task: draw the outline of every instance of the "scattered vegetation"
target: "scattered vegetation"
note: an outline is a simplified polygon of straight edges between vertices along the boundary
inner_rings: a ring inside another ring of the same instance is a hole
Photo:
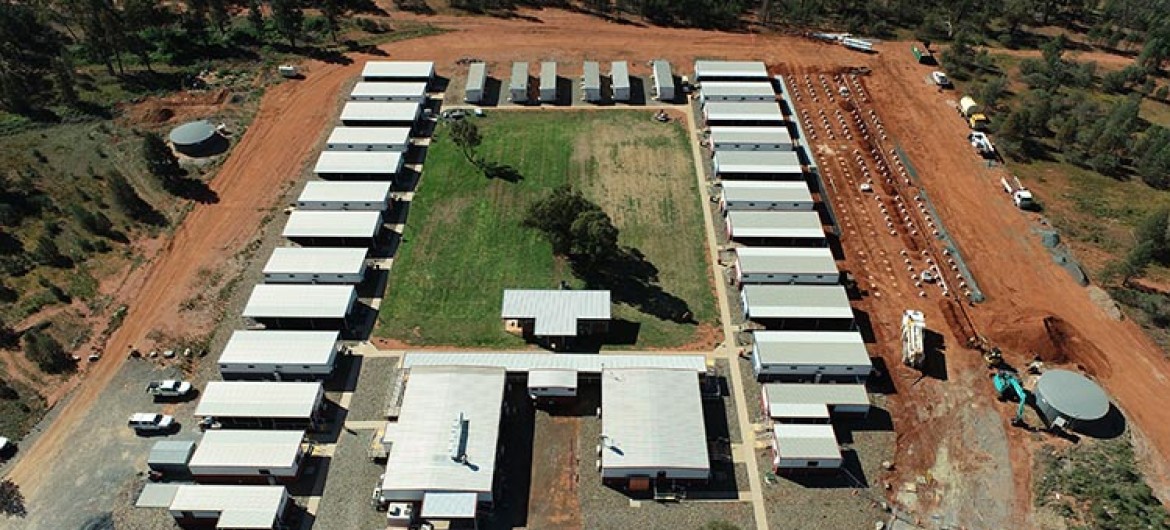
[[[587,199],[579,192],[566,185],[558,187],[544,197],[532,203],[529,207],[522,223],[526,227],[538,230],[548,239],[555,254],[572,260],[579,269],[599,266],[617,257],[620,251],[618,244],[618,230],[613,224],[612,220],[599,205]]]
[[[1132,446],[1128,437],[1123,436],[1109,440],[1087,441],[1060,452],[1048,448],[1039,455],[1035,483],[1036,503],[1050,508],[1071,521],[1075,528],[1104,530],[1153,529],[1170,529],[1170,515],[1155,496],[1136,467]]]
[[[36,363],[41,370],[50,374],[60,374],[75,369],[75,363],[62,345],[55,338],[39,329],[33,328],[24,333],[24,352],[28,359]]]
[[[24,498],[18,486],[12,481],[8,479],[5,479],[0,482],[0,514],[11,516],[22,517],[27,516],[27,511],[24,504]]]

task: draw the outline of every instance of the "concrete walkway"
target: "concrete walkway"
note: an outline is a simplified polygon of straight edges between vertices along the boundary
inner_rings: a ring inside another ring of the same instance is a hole
[[[729,360],[731,384],[741,436],[745,444],[751,444],[756,438],[750,419],[744,394],[744,384],[757,384],[753,381],[745,383],[736,364],[741,362],[738,357],[727,290],[727,284],[723,276],[723,267],[719,262],[716,227],[711,211],[707,204],[710,198],[708,193],[709,185],[705,178],[704,159],[706,153],[698,144],[697,134],[698,130],[692,106],[688,104],[683,109],[691,135],[690,140],[698,185],[703,203],[702,208],[707,234],[709,256],[725,340],[715,349],[714,356]],[[751,499],[757,530],[768,530],[767,515],[758,465],[754,449],[749,445],[746,449],[737,452],[747,466]]]

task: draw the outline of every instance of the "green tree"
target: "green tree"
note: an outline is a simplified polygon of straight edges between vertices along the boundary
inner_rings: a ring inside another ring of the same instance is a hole
[[[992,78],[982,85],[977,94],[986,109],[995,109],[998,105],[999,101],[1006,92],[1008,85],[1008,79],[1004,76],[998,76]]]
[[[43,234],[37,238],[32,251],[33,257],[39,264],[55,266],[62,264],[63,257],[53,237],[48,234]]]
[[[75,368],[74,362],[58,341],[51,336],[38,329],[34,328],[24,333],[24,351],[27,358],[37,364],[43,372],[53,374],[64,373]]]
[[[12,111],[20,113],[27,112],[46,100],[53,93],[51,78],[60,55],[63,51],[63,36],[41,18],[31,4],[0,2],[0,82],[0,104]]]
[[[19,336],[13,327],[1,318],[0,319],[0,348],[10,348],[16,345]],[[7,287],[1,285],[0,288]]]
[[[264,40],[264,35],[266,28],[264,16],[261,8],[261,4],[259,0],[248,0],[248,13],[247,18],[250,26],[260,40]]]
[[[297,39],[300,35],[303,29],[304,21],[304,14],[298,5],[294,0],[271,0],[269,4],[272,11],[272,18],[276,30],[289,41],[290,45],[295,48]]]
[[[450,133],[452,142],[458,147],[468,161],[479,168],[482,164],[477,155],[476,150],[482,143],[482,137],[476,125],[469,120],[464,119],[453,122],[450,127]]]
[[[125,177],[118,173],[112,173],[106,177],[115,204],[126,216],[139,222],[155,225],[165,224],[165,220],[150,204],[143,200],[134,188],[126,181]]]
[[[17,484],[9,479],[3,479],[0,483],[0,514],[22,517],[27,515],[24,498]]]
[[[546,196],[530,205],[522,224],[527,227],[539,230],[547,237],[553,248],[553,252],[558,255],[569,255],[573,248],[572,225],[582,213],[596,207],[582,195],[568,186],[562,186],[555,189]]]
[[[584,212],[575,219],[570,228],[570,234],[572,241],[572,254],[591,264],[601,263],[615,256],[619,252],[618,241],[618,229],[614,226],[610,217],[598,207]]]
[[[176,179],[182,172],[178,159],[162,137],[152,132],[148,132],[143,135],[143,144],[142,151],[144,160],[150,172],[154,175],[161,178],[166,189],[173,191],[176,184]]]
[[[339,28],[338,18],[342,15],[343,9],[342,0],[321,0],[321,12],[325,21],[325,25],[333,42],[337,42],[337,32]]]

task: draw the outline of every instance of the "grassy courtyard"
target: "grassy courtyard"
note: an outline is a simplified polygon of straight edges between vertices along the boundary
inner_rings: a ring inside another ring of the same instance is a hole
[[[484,140],[479,152],[486,161],[514,169],[516,179],[487,179],[474,168],[439,128],[427,155],[422,181],[411,205],[403,241],[393,267],[375,335],[419,346],[522,347],[523,341],[504,332],[499,316],[504,288],[555,288],[561,280],[583,287],[567,262],[553,257],[551,247],[538,232],[520,226],[527,205],[558,185],[571,184],[603,207],[621,231],[620,244],[644,255],[639,267],[637,287],[613,293],[616,327],[625,331],[616,348],[670,348],[695,343],[702,327],[713,326],[717,319],[706,253],[702,212],[686,129],[680,124],[659,124],[645,111],[588,111],[566,112],[497,111],[476,119]],[[679,318],[680,308],[694,321]]]

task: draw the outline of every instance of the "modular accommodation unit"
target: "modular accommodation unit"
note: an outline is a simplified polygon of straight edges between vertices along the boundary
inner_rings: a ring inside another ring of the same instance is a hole
[[[623,487],[633,491],[647,491],[659,480],[659,486],[669,487],[672,481],[703,483],[710,477],[710,462],[698,379],[693,371],[685,370],[626,369],[605,369],[602,373],[601,389],[602,393],[600,450],[602,480],[606,483]]]
[[[395,151],[356,151],[327,150],[321,152],[313,170],[319,178],[330,180],[393,180],[401,171],[404,164],[403,152]]]
[[[296,208],[304,210],[316,210],[339,211],[351,210],[358,211],[384,211],[388,208],[391,194],[391,184],[387,182],[363,181],[346,182],[326,181],[308,181],[296,201]]]
[[[430,61],[369,61],[363,66],[362,81],[423,81],[428,82],[435,76],[434,63]]]
[[[340,118],[342,123],[347,126],[413,127],[421,113],[422,106],[419,102],[411,101],[349,101],[344,104]]]
[[[583,74],[581,84],[584,100],[590,102],[598,102],[602,100],[601,89],[601,80],[599,63],[595,61],[585,61],[583,67]]]
[[[273,484],[287,484],[295,482],[300,473],[304,454],[302,446],[305,432],[296,430],[207,430],[204,434],[189,463],[189,467],[196,482],[202,483]]]
[[[427,82],[359,82],[354,87],[349,97],[350,101],[395,101],[424,103],[427,99]]]
[[[557,100],[557,62],[541,62],[540,84],[539,91],[541,103],[555,103]]]
[[[804,176],[803,166],[796,152],[792,151],[770,150],[718,150],[714,153],[713,164],[716,176],[721,179],[730,180],[803,180]]]
[[[769,330],[855,330],[854,316],[844,287],[840,285],[774,285],[748,284],[740,290],[746,317],[763,325]]]
[[[509,289],[504,292],[501,315],[506,330],[518,334],[527,339],[547,344],[554,349],[570,345],[573,340],[583,336],[600,335],[607,332],[611,315],[610,291],[597,290],[537,290]]]
[[[765,413],[775,419],[782,419],[788,407],[795,405],[817,405],[824,406],[829,414],[837,416],[864,417],[868,415],[871,405],[865,386],[861,384],[821,384],[799,383],[773,383],[763,385],[761,398]]]
[[[696,60],[694,65],[695,81],[703,84],[703,89],[708,82],[749,81],[768,80],[769,76],[764,63],[760,61],[732,61]]]
[[[704,355],[622,354],[524,353],[466,352],[408,352],[402,362],[402,368],[408,370],[418,366],[477,366],[503,368],[509,373],[529,373],[540,370],[553,370],[570,371],[596,379],[603,369],[617,369],[622,368],[688,370],[700,375],[707,370]]]
[[[273,530],[287,527],[292,505],[284,485],[193,485],[185,484],[174,486],[167,508],[178,524],[185,528],[212,528],[228,530]]]
[[[529,83],[528,62],[514,62],[512,66],[512,72],[509,87],[509,98],[513,103],[520,104],[527,103],[528,99]]]
[[[784,126],[774,126],[770,127],[758,126],[714,126],[709,128],[709,147],[715,151],[751,151],[760,150],[793,151],[795,144],[788,128]]]
[[[358,284],[363,281],[366,270],[366,260],[367,249],[354,247],[276,247],[262,270],[264,283]]]
[[[711,127],[718,126],[783,126],[785,122],[783,114],[778,103],[772,102],[746,101],[711,101],[703,105],[703,113],[706,124]]]
[[[168,475],[186,475],[189,471],[187,465],[196,447],[195,441],[185,441],[163,440],[153,444],[147,459],[147,465],[149,469]]]
[[[772,84],[768,81],[750,82],[721,82],[703,82],[700,91],[700,103],[705,104],[716,101],[727,102],[776,102],[776,93]]]
[[[485,63],[481,62],[474,62],[469,65],[468,76],[466,81],[464,101],[468,103],[477,104],[482,102],[486,92],[487,80],[487,68]]]
[[[745,211],[727,211],[725,223],[727,235],[732,240],[743,244],[763,246],[806,247],[824,247],[827,243],[825,232],[818,213],[811,211]]]
[[[527,388],[530,399],[545,401],[576,397],[578,384],[576,370],[562,369],[535,369],[528,372]]]
[[[765,381],[863,383],[872,371],[872,364],[860,333],[852,331],[807,332],[803,331],[754,331],[753,335],[752,358],[753,370],[758,380]]]
[[[656,60],[652,62],[653,98],[662,101],[673,101],[675,98],[675,83],[671,66],[669,62],[664,60]]]
[[[383,226],[381,212],[373,211],[322,211],[304,210],[291,213],[282,234],[285,238],[305,246],[356,247],[369,248],[375,245]]]
[[[336,127],[331,133],[326,142],[326,151],[388,151],[405,152],[409,149],[411,131],[410,127]]]
[[[611,96],[614,101],[625,102],[631,100],[631,84],[628,65],[627,61],[614,61],[611,65]]]
[[[807,472],[816,470],[837,471],[842,465],[843,460],[833,427],[829,425],[804,425],[776,424],[773,428],[773,466],[778,473],[786,473]]]
[[[737,247],[735,251],[734,277],[736,284],[817,284],[830,285],[839,283],[839,272],[830,249],[826,247],[814,248],[742,247]]]
[[[276,331],[240,330],[233,333],[217,362],[222,377],[226,380],[325,380],[332,374],[338,353],[341,349],[339,343],[340,333],[336,331]]]
[[[267,382],[209,381],[206,386],[194,413],[197,418],[209,418],[227,428],[260,428],[292,430],[314,430],[323,422],[324,392],[322,384],[318,382]]]
[[[814,211],[815,202],[806,182],[784,181],[738,181],[728,180],[720,183],[720,207],[724,213],[733,211]]]
[[[351,285],[260,284],[255,286],[243,311],[243,317],[262,325],[267,329],[310,330],[343,330],[347,328],[349,318],[357,300],[357,290]]]

